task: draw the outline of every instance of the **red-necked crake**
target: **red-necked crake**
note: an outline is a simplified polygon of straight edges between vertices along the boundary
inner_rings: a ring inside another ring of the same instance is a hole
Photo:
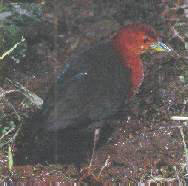
[[[131,24],[120,29],[114,37],[110,41],[102,42],[80,53],[71,57],[66,63],[62,72],[54,85],[49,92],[43,106],[42,112],[45,122],[43,122],[38,126],[50,130],[55,130],[70,128],[74,130],[79,130],[92,125],[95,129],[102,128],[106,122],[106,121],[112,119],[119,112],[126,101],[137,92],[144,79],[144,73],[142,60],[140,59],[140,55],[147,50],[151,49],[159,52],[164,51],[169,52],[173,50],[161,42],[159,40],[157,32],[150,26],[143,24]],[[99,130],[95,130],[94,149],[98,137]],[[93,157],[90,163],[92,166]]]

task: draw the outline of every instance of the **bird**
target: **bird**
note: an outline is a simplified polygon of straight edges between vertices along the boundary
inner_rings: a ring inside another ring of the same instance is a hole
[[[59,75],[55,84],[50,90],[43,104],[42,115],[46,117],[45,128],[53,130],[63,129],[69,127],[75,128],[80,127],[85,124],[89,125],[94,123],[98,123],[101,125],[109,118],[113,117],[120,109],[124,102],[136,93],[143,81],[144,77],[143,63],[140,58],[141,54],[148,49],[152,49],[156,51],[171,51],[171,49],[163,43],[158,41],[158,36],[155,30],[150,26],[143,24],[130,24],[121,29],[111,41],[101,43],[69,59],[60,75]]]
[[[129,101],[138,91],[144,79],[144,72],[143,63],[140,57],[146,50],[154,50],[158,52],[170,52],[173,50],[159,40],[159,35],[152,26],[141,23],[132,23],[121,28],[110,40],[97,43],[90,48],[88,48],[81,52],[74,54],[66,61],[62,70],[58,76],[55,82],[50,89],[44,101],[40,115],[45,120],[37,125],[38,128],[44,128],[45,130],[54,131],[72,130],[76,132],[82,130],[90,128],[94,129],[94,144],[92,156],[93,157],[95,149],[99,136],[99,131],[105,127],[110,120],[117,117],[118,113],[126,107]],[[92,159],[89,165],[93,165],[93,158]]]

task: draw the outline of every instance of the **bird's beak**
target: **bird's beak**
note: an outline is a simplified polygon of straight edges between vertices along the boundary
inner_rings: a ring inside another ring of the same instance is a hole
[[[151,49],[156,51],[159,52],[170,52],[174,50],[163,43],[159,41],[158,42],[152,43],[150,46]]]

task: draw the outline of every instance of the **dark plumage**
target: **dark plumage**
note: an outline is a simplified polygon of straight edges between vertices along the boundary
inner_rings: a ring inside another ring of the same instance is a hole
[[[57,80],[57,84],[51,89],[44,103],[42,115],[46,118],[46,122],[43,124],[45,128],[52,130],[63,129],[67,127],[77,128],[81,128],[85,125],[94,125],[100,122],[100,125],[108,119],[112,118],[120,109],[123,105],[124,101],[127,100],[130,89],[130,70],[123,67],[122,58],[115,50],[111,42],[107,42],[98,45],[82,53],[78,56],[71,58],[65,66],[64,70]]]

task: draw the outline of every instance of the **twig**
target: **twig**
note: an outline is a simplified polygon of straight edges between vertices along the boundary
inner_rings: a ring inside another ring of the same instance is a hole
[[[15,128],[12,128],[9,130],[4,134],[0,137],[0,141],[7,135],[12,132]]]
[[[42,99],[38,96],[30,91],[18,82],[13,81],[7,78],[6,79],[7,81],[17,89],[17,91],[24,95],[27,99],[39,109],[40,109],[43,104],[43,99]]]
[[[110,158],[111,158],[109,154],[106,160],[104,165],[102,166],[98,176],[98,178],[101,177],[103,170],[111,165],[111,163]]]
[[[170,27],[171,32],[173,33],[173,37],[178,37],[184,44],[185,42],[185,38],[181,35],[179,33],[174,27],[173,25],[172,27]]]
[[[17,130],[13,136],[13,137],[9,139],[9,140],[4,143],[0,144],[0,148],[1,148],[6,145],[14,142],[21,129],[23,125],[23,124],[21,121],[20,124]]]
[[[180,116],[173,116],[169,119],[176,121],[188,121],[188,117]]]
[[[185,138],[183,130],[183,127],[179,127],[180,133],[182,137],[184,148],[185,153],[186,167],[186,171],[188,174],[188,151],[187,146],[185,142]]]
[[[3,60],[6,56],[11,54],[21,43],[25,41],[25,39],[22,35],[21,41],[17,43],[11,48],[7,51],[6,52],[5,51],[1,57],[0,55],[0,60]]]
[[[4,98],[6,95],[7,94],[8,94],[15,92],[19,92],[16,90],[5,90],[0,87],[0,99]]]
[[[2,88],[0,86],[0,98],[3,99],[4,102],[13,110],[17,117],[18,121],[22,120],[21,119],[19,115],[14,107],[8,100],[5,96],[7,96],[5,95],[13,92],[16,92],[16,90],[12,90],[6,91]]]

